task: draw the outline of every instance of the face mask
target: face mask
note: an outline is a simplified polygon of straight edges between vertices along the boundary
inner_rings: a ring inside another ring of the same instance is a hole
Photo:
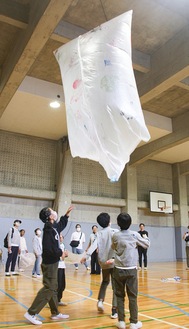
[[[81,230],[80,226],[79,228],[78,226],[76,229],[77,232],[80,232]]]
[[[57,212],[52,210],[51,213],[53,216],[54,221],[57,222],[58,218]]]
[[[20,226],[20,223],[19,222],[15,222],[15,226],[18,227]]]
[[[39,237],[41,235],[41,231],[39,230],[37,230],[36,233]]]

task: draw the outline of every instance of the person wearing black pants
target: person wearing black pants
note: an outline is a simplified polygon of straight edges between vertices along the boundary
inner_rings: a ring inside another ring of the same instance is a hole
[[[147,249],[143,248],[142,246],[138,246],[139,263],[139,268],[137,269],[141,270],[142,268],[142,259],[143,257],[144,266],[144,270],[147,270]],[[139,226],[140,230],[138,232],[141,236],[141,237],[145,238],[148,237],[148,233],[145,229],[145,225],[144,223],[140,223]]]
[[[91,255],[91,273],[89,274],[97,274],[97,275],[101,273],[101,268],[98,261],[98,249],[96,249]],[[87,252],[91,245],[93,244],[97,237],[98,226],[97,225],[93,225],[92,228],[92,235],[91,233],[90,238],[88,246],[85,251]]]
[[[68,304],[62,301],[61,301],[63,294],[64,289],[65,291],[66,285],[65,270],[66,266],[65,265],[64,258],[68,256],[68,253],[66,249],[65,248],[63,241],[64,238],[61,232],[60,235],[60,248],[61,248],[63,252],[63,256],[60,259],[58,266],[58,305],[62,306],[66,306]]]
[[[99,275],[101,272],[101,268],[98,262],[98,251],[97,249],[92,253],[91,258],[91,274],[95,274]]]
[[[12,228],[10,228],[8,235],[8,255],[5,267],[5,276],[16,275],[19,273],[15,272],[15,268],[17,260],[20,244],[20,233],[18,229],[21,223],[22,223],[21,220],[17,219],[19,220],[15,220]],[[11,274],[9,271],[10,265],[11,267]]]

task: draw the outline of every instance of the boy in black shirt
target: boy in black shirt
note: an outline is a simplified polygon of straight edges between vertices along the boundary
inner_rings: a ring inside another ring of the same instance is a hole
[[[43,287],[39,291],[32,304],[28,310],[24,315],[25,318],[33,324],[38,325],[43,323],[37,319],[35,315],[39,313],[45,306],[48,302],[50,307],[52,320],[57,320],[69,318],[69,315],[59,313],[58,308],[57,288],[58,288],[57,274],[58,270],[58,264],[60,257],[64,256],[62,251],[60,247],[59,235],[62,230],[66,227],[68,220],[69,214],[74,207],[70,206],[67,211],[65,215],[61,217],[59,222],[57,224],[57,213],[50,208],[43,208],[40,212],[39,216],[41,220],[45,223],[43,231],[43,235],[42,246],[43,250],[42,255],[42,264],[41,264],[43,275]]]

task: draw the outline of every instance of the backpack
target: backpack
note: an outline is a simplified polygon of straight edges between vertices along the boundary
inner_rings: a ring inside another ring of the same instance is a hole
[[[8,234],[9,234],[8,232],[4,239],[4,247],[7,248],[8,248]],[[12,239],[14,231],[14,228],[12,228],[11,239]]]

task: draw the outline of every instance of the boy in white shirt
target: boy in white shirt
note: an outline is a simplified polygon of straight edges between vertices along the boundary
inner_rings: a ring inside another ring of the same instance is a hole
[[[66,250],[63,242],[64,238],[61,232],[60,235],[60,248],[61,248],[63,252],[63,256],[60,259],[58,266],[58,305],[62,306],[66,306],[68,304],[66,303],[61,301],[63,295],[63,291],[64,291],[66,286],[65,271],[66,266],[64,260],[65,257],[68,257],[68,253],[67,250]]]
[[[26,240],[24,236],[25,235],[25,231],[26,230],[22,229],[20,231],[20,249],[18,257],[18,268],[21,273],[22,271],[23,273],[24,269],[20,267],[20,263],[21,257],[27,253],[28,253],[27,247]]]

